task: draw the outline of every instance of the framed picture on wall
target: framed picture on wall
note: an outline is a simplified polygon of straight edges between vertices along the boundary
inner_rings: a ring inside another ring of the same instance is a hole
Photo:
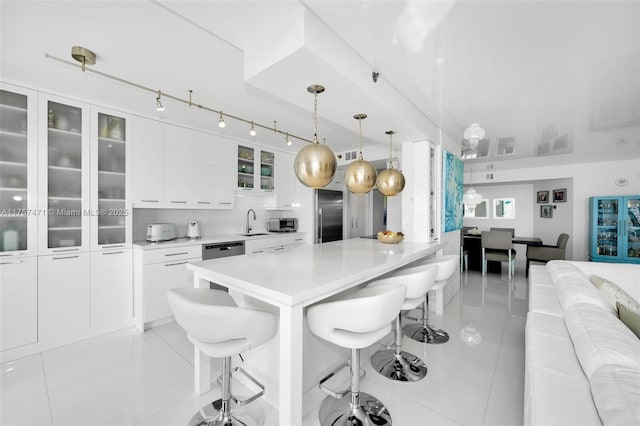
[[[544,205],[540,206],[540,217],[545,218],[552,218],[553,216],[553,206],[551,205]]]
[[[537,194],[537,203],[548,203],[549,201],[549,191],[538,191]]]
[[[554,189],[553,192],[553,202],[557,203],[560,202],[566,202],[566,188],[564,189]]]

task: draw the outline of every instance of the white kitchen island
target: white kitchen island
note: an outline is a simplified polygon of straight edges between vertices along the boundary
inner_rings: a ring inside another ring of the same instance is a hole
[[[384,274],[434,254],[440,247],[440,243],[424,243],[403,241],[399,244],[384,244],[375,239],[353,239],[300,247],[286,251],[254,255],[248,255],[209,260],[187,264],[187,268],[194,272],[194,287],[208,287],[210,281],[279,308],[279,360],[273,360],[279,364],[278,378],[279,390],[279,426],[298,426],[302,424],[303,372],[303,338],[304,318],[303,311],[305,307],[364,283]],[[210,363],[208,357],[194,350],[194,381],[196,393],[202,394],[210,389],[211,379]],[[213,323],[211,327],[222,326]]]

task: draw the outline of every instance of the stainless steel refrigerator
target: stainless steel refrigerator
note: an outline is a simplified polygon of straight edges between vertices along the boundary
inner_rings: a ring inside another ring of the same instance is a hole
[[[343,197],[343,192],[339,191],[322,189],[317,189],[315,202],[316,206],[315,227],[316,231],[315,236],[315,243],[321,243],[340,240],[343,240],[343,212],[344,208]]]

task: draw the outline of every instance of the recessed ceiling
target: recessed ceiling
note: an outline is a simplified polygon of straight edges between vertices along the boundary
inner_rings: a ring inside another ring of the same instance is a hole
[[[370,115],[364,126],[365,150],[384,153],[389,145],[384,130],[398,130],[394,142],[428,139],[438,143],[438,126],[458,142],[465,128],[477,121],[487,132],[489,160],[514,165],[537,162],[556,163],[610,160],[640,156],[640,2],[618,1],[304,1],[127,1],[111,2],[55,1],[1,1],[1,79],[141,114],[218,132],[216,117],[168,102],[165,113],[155,112],[153,96],[45,59],[45,53],[69,59],[71,46],[78,45],[92,49],[97,55],[96,69],[186,98],[191,88],[196,102],[266,124],[277,120],[277,127],[308,138],[312,137],[312,97],[305,91],[308,84],[324,84],[328,91],[319,97],[320,134],[336,152],[357,147],[357,127],[351,115],[362,112]],[[287,149],[281,136],[261,130],[255,140]],[[230,124],[223,130],[228,136],[247,138],[248,127]],[[503,138],[514,138],[513,153],[498,155]],[[378,82],[373,82],[371,72],[379,72]],[[291,149],[298,149],[304,142],[297,142]]]

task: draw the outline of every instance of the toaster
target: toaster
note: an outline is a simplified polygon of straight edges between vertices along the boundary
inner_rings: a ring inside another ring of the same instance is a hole
[[[176,238],[175,224],[170,223],[153,223],[147,225],[147,231],[146,240],[152,242],[156,242],[172,240]]]

